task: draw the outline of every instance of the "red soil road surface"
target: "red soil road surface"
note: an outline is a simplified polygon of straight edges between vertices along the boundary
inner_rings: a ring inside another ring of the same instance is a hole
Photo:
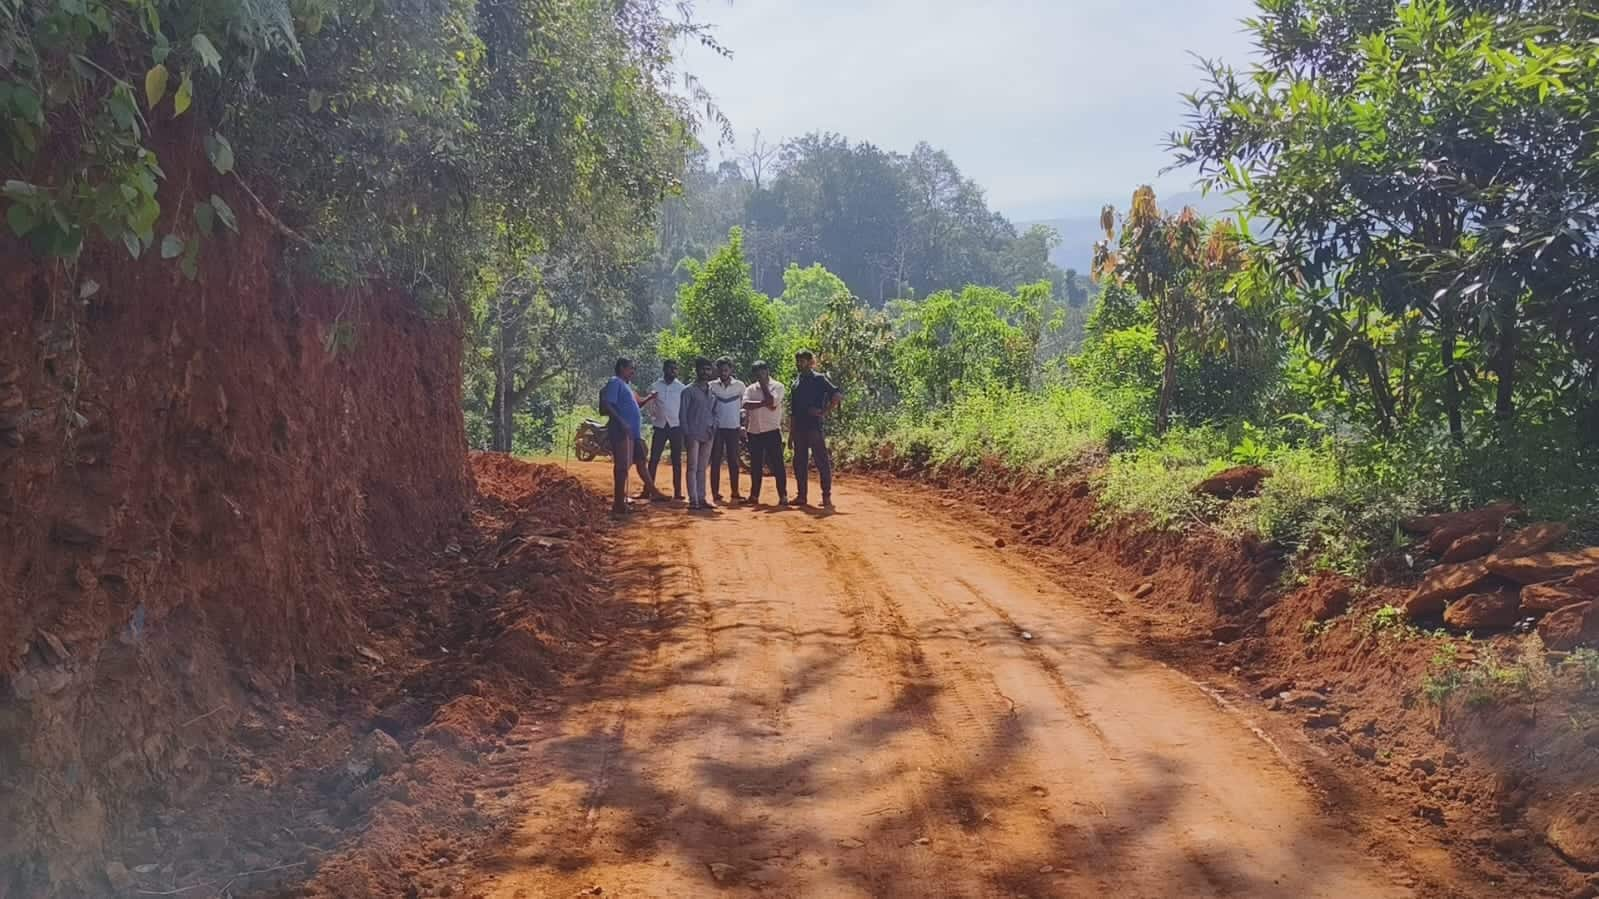
[[[708,517],[657,507],[636,517],[618,542],[622,598],[653,609],[656,638],[628,665],[583,687],[552,732],[522,728],[524,778],[512,792],[530,811],[477,888],[492,899],[603,896],[695,897],[709,895],[975,897],[1001,896],[1234,897],[1398,897],[1439,895],[1369,849],[1381,841],[1328,807],[1295,764],[1241,713],[1224,707],[1185,676],[1140,655],[1134,640],[1087,614],[1085,589],[961,528],[960,514],[853,481],[840,487],[835,515],[739,509]],[[572,469],[597,490],[608,487],[608,465]],[[1440,868],[1436,847],[1397,847]]]

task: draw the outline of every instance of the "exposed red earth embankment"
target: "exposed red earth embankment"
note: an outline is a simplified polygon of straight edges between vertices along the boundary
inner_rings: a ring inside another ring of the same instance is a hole
[[[458,396],[460,336],[453,322],[423,318],[407,297],[385,290],[337,291],[288,275],[272,230],[245,213],[251,202],[213,173],[199,151],[165,153],[163,196],[223,194],[242,215],[242,234],[207,242],[197,282],[186,281],[175,262],[133,261],[122,248],[90,249],[71,275],[61,264],[38,261],[14,243],[0,248],[0,727],[0,896],[74,895],[103,879],[106,847],[161,831],[156,818],[214,790],[213,775],[227,762],[226,738],[258,696],[309,697],[324,688],[316,672],[348,656],[362,635],[369,585],[362,573],[374,559],[432,543],[463,520],[471,492]],[[99,289],[80,302],[90,279]]]

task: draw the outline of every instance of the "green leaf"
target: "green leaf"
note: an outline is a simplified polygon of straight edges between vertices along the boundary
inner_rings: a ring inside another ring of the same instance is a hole
[[[125,230],[122,234],[122,239],[131,256],[136,260],[141,256],[143,249],[137,234],[129,230]]]
[[[214,210],[217,217],[228,229],[236,233],[238,232],[237,220],[231,207],[220,197],[214,194],[210,198],[210,204]]]
[[[208,237],[214,234],[216,217],[213,208],[208,201],[195,204],[194,215],[198,228],[203,235]]]
[[[190,282],[196,280],[198,273],[197,262],[199,243],[195,241],[190,243],[180,262],[180,269]]]
[[[196,33],[191,40],[191,45],[200,58],[203,65],[220,74],[220,67],[221,55],[207,36],[203,33]]]
[[[168,234],[163,239],[161,245],[161,255],[163,259],[169,259],[174,258],[183,252],[185,244],[182,238],[174,234]]]
[[[226,138],[214,133],[205,137],[205,146],[208,157],[218,172],[225,175],[232,171],[234,163],[233,151],[230,144]]]
[[[14,235],[18,237],[26,236],[38,223],[37,218],[33,210],[24,204],[13,202],[7,210],[6,219]]]
[[[185,72],[179,87],[174,97],[174,116],[180,116],[190,107],[192,100],[193,83],[190,73]]]
[[[92,279],[86,279],[80,286],[78,294],[80,300],[86,300],[97,294],[101,286],[98,282]]]
[[[165,96],[170,75],[164,64],[158,64],[147,71],[145,78],[145,88],[148,107],[154,109]]]
[[[319,112],[323,105],[324,99],[324,95],[320,90],[312,89],[309,93],[307,102],[309,111],[313,113]]]

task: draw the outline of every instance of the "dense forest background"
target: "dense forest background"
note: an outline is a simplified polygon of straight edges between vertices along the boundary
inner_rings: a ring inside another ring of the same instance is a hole
[[[1164,198],[1134,184],[1092,223],[1072,218],[1020,228],[988,209],[982,191],[943,153],[923,143],[904,155],[827,133],[771,144],[753,134],[713,166],[699,146],[686,153],[683,176],[625,261],[626,299],[601,316],[585,301],[589,325],[641,358],[644,382],[662,356],[730,353],[742,365],[762,354],[781,364],[799,344],[813,346],[851,395],[838,429],[845,452],[933,465],[1003,464],[1047,473],[1086,466],[1096,471],[1105,507],[1179,528],[1220,515],[1192,486],[1228,464],[1263,464],[1276,473],[1260,496],[1229,506],[1220,529],[1277,541],[1307,563],[1355,572],[1395,540],[1397,521],[1417,510],[1507,499],[1590,530],[1599,527],[1599,47],[1599,21],[1580,3],[1263,1],[1250,23],[1259,64],[1246,71],[1207,61],[1168,147],[1200,192]],[[515,448],[555,447],[571,422],[556,422],[563,409],[586,406],[611,352],[573,355],[557,389],[522,394]],[[494,390],[479,376],[467,399],[479,422]],[[1085,258],[1087,272],[1057,264]]]
[[[833,134],[811,134],[777,145],[756,134],[740,145],[724,143],[717,163],[708,148],[696,144],[685,158],[682,181],[660,208],[653,229],[602,263],[603,273],[588,283],[610,285],[609,302],[595,292],[550,293],[523,306],[479,309],[477,366],[467,388],[473,442],[486,448],[549,450],[560,440],[554,423],[569,407],[590,405],[593,381],[608,375],[613,349],[642,359],[641,377],[657,375],[661,332],[672,327],[678,316],[679,290],[694,280],[694,272],[736,237],[753,292],[773,301],[779,323],[772,336],[703,348],[714,356],[731,352],[742,370],[764,351],[781,361],[836,293],[856,297],[866,310],[895,309],[895,303],[976,285],[1008,291],[1045,281],[1053,286],[1040,311],[1049,324],[1041,353],[1056,356],[1079,345],[1094,284],[1075,269],[1061,269],[1050,258],[1062,245],[1058,233],[1043,223],[1021,229],[988,207],[982,190],[944,153],[924,143],[903,155]],[[508,440],[492,428],[499,364],[509,362],[517,427]],[[561,354],[578,346],[593,352]]]

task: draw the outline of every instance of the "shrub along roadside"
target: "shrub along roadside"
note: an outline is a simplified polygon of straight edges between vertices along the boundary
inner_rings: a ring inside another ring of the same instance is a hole
[[[1161,437],[1146,436],[1129,446],[1119,446],[1125,433],[1113,401],[1085,388],[1055,387],[1037,392],[998,390],[963,394],[947,407],[927,412],[902,411],[840,441],[844,459],[890,461],[912,466],[966,469],[992,464],[1044,476],[1086,475],[1095,486],[1104,522],[1139,516],[1159,530],[1211,528],[1238,539],[1253,535],[1283,548],[1299,572],[1328,569],[1359,578],[1377,558],[1401,547],[1400,520],[1422,512],[1511,499],[1537,517],[1569,521],[1577,534],[1599,533],[1599,459],[1575,440],[1517,441],[1490,446],[1460,445],[1441,435],[1406,433],[1389,438],[1355,438],[1327,432],[1306,418],[1269,431],[1246,423],[1173,428]],[[1258,494],[1223,503],[1194,489],[1206,477],[1239,464],[1259,464],[1271,472]]]

